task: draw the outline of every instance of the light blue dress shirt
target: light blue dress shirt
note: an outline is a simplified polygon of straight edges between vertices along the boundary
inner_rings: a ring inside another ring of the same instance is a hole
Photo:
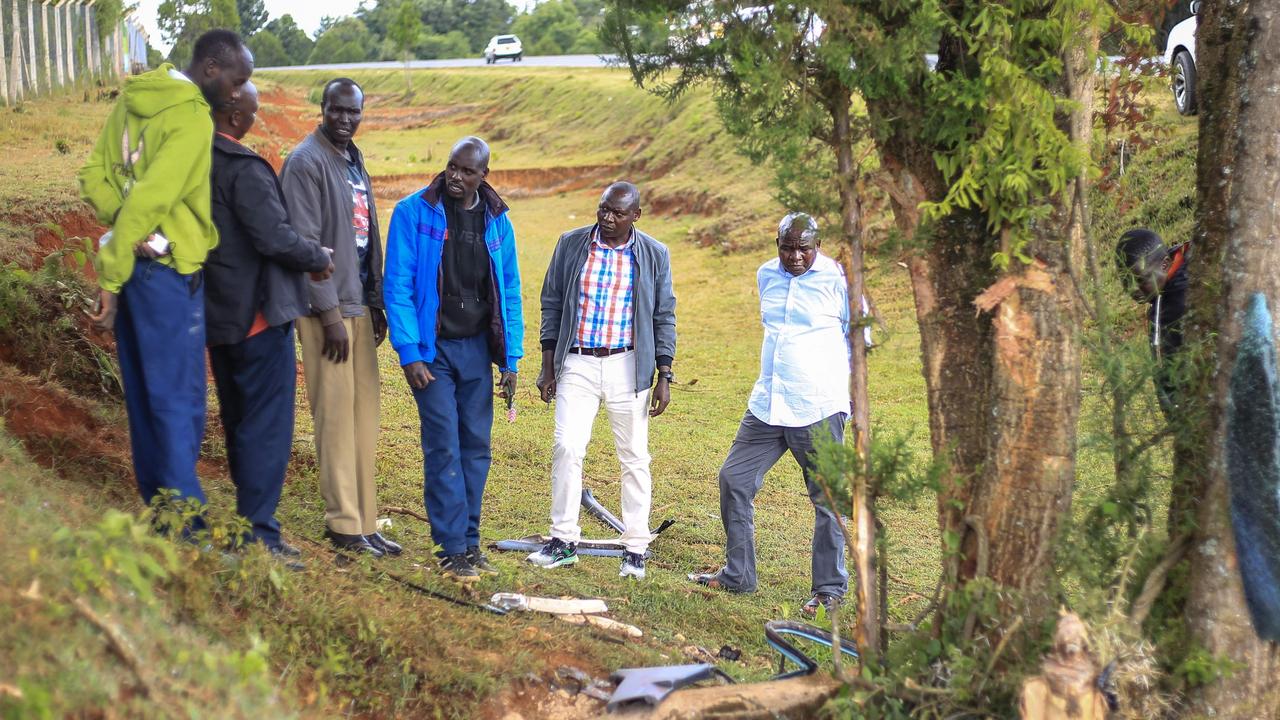
[[[761,372],[750,397],[748,409],[757,419],[770,425],[784,427],[805,427],[837,413],[850,413],[848,328],[849,316],[847,283],[842,269],[837,262],[819,252],[811,268],[801,276],[793,276],[783,268],[778,258],[765,262],[758,271],[757,276],[764,335],[761,354]]]

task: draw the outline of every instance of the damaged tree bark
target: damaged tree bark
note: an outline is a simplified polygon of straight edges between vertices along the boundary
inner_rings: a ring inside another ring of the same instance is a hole
[[[1186,616],[1195,641],[1221,665],[1222,675],[1194,690],[1191,709],[1198,715],[1235,718],[1280,717],[1280,653],[1275,644],[1258,638],[1248,614],[1230,513],[1231,482],[1226,439],[1227,414],[1245,312],[1250,303],[1263,303],[1271,315],[1270,339],[1277,337],[1280,307],[1280,212],[1276,211],[1280,184],[1280,2],[1233,3],[1206,1],[1198,29],[1202,52],[1200,138],[1197,179],[1197,243],[1207,271],[1221,274],[1194,287],[1189,338],[1216,338],[1212,361],[1200,369],[1196,396],[1207,400],[1206,417],[1199,429],[1201,456],[1186,459],[1200,475],[1196,534],[1192,545]],[[1258,497],[1255,502],[1275,504],[1275,489]],[[1275,430],[1259,427],[1259,433]]]

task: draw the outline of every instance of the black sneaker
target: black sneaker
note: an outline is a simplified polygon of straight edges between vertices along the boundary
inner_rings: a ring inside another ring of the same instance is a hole
[[[479,573],[469,560],[465,553],[443,556],[440,564],[443,572],[446,576],[462,582],[470,582],[479,579]]]
[[[801,613],[807,618],[815,618],[820,605],[825,609],[828,614],[834,610],[839,608],[842,602],[841,597],[825,593],[819,592],[813,594],[809,600],[801,606]]]
[[[633,577],[637,579],[644,579],[645,575],[645,557],[641,554],[633,553],[629,551],[624,551],[623,560],[620,567],[619,577]]]
[[[537,566],[549,569],[571,565],[578,563],[578,556],[576,552],[576,543],[569,543],[559,538],[553,538],[539,550],[528,555],[526,559]]]
[[[481,552],[479,546],[468,548],[466,555],[468,560],[473,567],[481,574],[495,575],[499,574],[498,569],[490,563],[486,555]]]

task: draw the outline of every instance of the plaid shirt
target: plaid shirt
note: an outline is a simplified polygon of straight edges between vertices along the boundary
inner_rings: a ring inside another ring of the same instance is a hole
[[[578,311],[579,322],[575,338],[577,347],[590,348],[620,348],[633,345],[632,333],[633,317],[633,254],[634,235],[618,248],[611,248],[601,243],[597,229],[593,234],[581,275],[579,290]]]

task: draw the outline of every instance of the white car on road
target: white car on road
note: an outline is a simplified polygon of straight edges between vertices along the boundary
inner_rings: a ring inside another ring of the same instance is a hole
[[[1170,71],[1175,106],[1181,115],[1195,115],[1197,110],[1196,76],[1196,46],[1197,16],[1201,3],[1197,0],[1193,0],[1190,4],[1192,16],[1174,26],[1169,33],[1163,59]]]
[[[516,63],[522,60],[522,43],[516,35],[496,35],[491,38],[483,52],[484,57],[487,64],[492,64],[501,59],[509,59]]]

